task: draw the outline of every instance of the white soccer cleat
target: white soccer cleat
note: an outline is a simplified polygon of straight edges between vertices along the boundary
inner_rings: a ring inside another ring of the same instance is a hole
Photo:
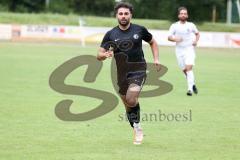
[[[142,144],[143,136],[143,131],[140,125],[140,123],[134,123],[133,127],[134,126],[133,128],[134,132],[134,139],[133,144],[139,145]]]

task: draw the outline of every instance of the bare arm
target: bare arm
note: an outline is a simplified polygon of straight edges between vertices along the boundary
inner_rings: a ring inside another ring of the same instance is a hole
[[[149,44],[151,48],[154,60],[154,63],[157,68],[157,71],[161,70],[160,69],[159,56],[159,52],[158,45],[155,39],[153,37],[152,39],[149,43]]]
[[[194,46],[196,46],[199,40],[200,36],[199,32],[195,33],[195,35],[196,37],[194,42],[193,43]]]
[[[168,36],[168,40],[172,42],[181,42],[182,40],[182,38],[181,37],[177,37],[172,35],[170,36]]]
[[[100,47],[98,52],[97,59],[100,61],[106,60],[105,59],[113,56],[113,51],[110,51],[105,49],[101,47]]]

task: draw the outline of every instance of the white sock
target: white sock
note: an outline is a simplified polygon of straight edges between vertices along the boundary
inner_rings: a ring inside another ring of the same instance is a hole
[[[136,128],[142,129],[141,128],[140,121],[139,123],[135,123],[135,121],[133,125],[135,129]]]
[[[193,85],[195,84],[194,81],[194,75],[192,70],[186,72],[187,76],[188,90],[193,91]]]

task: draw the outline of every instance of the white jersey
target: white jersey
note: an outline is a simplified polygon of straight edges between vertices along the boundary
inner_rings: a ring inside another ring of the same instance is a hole
[[[177,22],[171,25],[170,29],[169,30],[169,36],[173,36],[180,37],[184,40],[180,42],[177,42],[176,45],[178,47],[183,47],[192,46],[193,42],[195,39],[195,33],[197,33],[199,32],[195,25],[195,24],[186,21],[184,24],[180,23],[180,21]]]

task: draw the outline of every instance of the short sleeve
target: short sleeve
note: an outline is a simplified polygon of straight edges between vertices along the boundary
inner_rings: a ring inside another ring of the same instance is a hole
[[[152,34],[149,32],[148,31],[145,27],[142,27],[142,39],[147,42],[150,42],[152,39]]]
[[[107,42],[111,41],[110,40],[110,31],[108,31],[104,36],[100,46],[101,47],[107,50],[108,50],[107,46]]]
[[[192,23],[192,29],[193,33],[198,33],[199,32],[195,24]]]
[[[175,27],[174,26],[176,25],[172,24],[169,29],[168,36],[172,36],[175,35]]]

